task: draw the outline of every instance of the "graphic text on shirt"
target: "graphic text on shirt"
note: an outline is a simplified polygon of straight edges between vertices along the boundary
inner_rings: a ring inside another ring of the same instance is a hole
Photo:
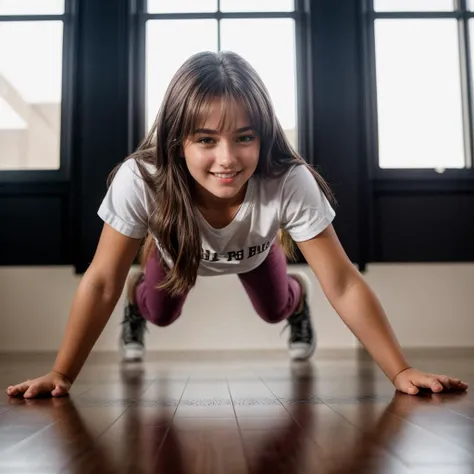
[[[219,261],[224,258],[228,261],[236,260],[239,261],[247,257],[247,259],[264,252],[270,247],[270,243],[269,241],[262,244],[248,247],[245,255],[245,249],[234,251],[229,251],[221,255],[220,256],[217,252],[213,252],[209,250],[202,249],[201,259],[205,261],[215,262]]]

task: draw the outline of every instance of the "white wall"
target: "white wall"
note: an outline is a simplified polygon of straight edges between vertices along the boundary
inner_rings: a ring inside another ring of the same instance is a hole
[[[474,264],[388,265],[371,265],[365,277],[382,301],[402,345],[406,347],[474,347]],[[177,322],[166,328],[151,327],[147,337],[147,347],[152,350],[251,349],[279,349],[285,347],[286,333],[279,335],[284,324],[269,325],[258,318],[238,280],[234,275],[216,278],[201,278],[187,300],[183,313]],[[71,301],[79,280],[70,267],[0,267],[0,351],[54,351],[58,348],[66,322]],[[358,344],[326,300],[308,267],[298,265],[297,269],[307,272],[315,285],[311,303],[315,323],[319,333],[319,347],[326,349],[354,348]],[[122,302],[120,302],[95,347],[97,351],[116,350],[120,327]]]

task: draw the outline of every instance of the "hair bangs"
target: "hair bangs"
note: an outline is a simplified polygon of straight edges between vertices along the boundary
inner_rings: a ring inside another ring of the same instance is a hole
[[[183,127],[183,139],[193,134],[196,130],[205,128],[212,110],[218,100],[220,103],[220,118],[216,128],[220,133],[233,132],[237,129],[238,112],[237,108],[240,106],[244,109],[247,119],[248,124],[259,134],[267,128],[262,122],[262,118],[268,114],[262,114],[259,105],[259,101],[254,98],[252,94],[242,92],[226,88],[223,90],[197,94],[190,98],[188,105],[184,114]]]

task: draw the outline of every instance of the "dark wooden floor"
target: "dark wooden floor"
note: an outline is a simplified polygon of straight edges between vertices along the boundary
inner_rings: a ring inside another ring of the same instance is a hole
[[[150,356],[146,363],[122,365],[115,360],[89,359],[68,398],[27,400],[8,398],[3,390],[10,384],[40,375],[51,368],[51,358],[20,356],[0,358],[0,473],[16,474],[89,473],[231,474],[324,473],[462,474],[474,472],[474,397],[473,393],[412,396],[396,393],[391,385],[369,361],[323,359],[316,357],[313,364],[291,364],[283,356],[229,357],[219,354],[212,358],[187,355],[180,358]],[[466,380],[474,389],[474,365],[472,356],[440,355],[410,360],[423,370],[445,373]]]

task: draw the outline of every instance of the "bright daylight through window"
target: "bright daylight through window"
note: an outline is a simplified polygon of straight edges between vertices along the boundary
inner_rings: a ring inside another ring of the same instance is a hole
[[[274,103],[277,115],[291,143],[297,148],[296,48],[295,39],[294,0],[220,0],[220,9],[223,17],[220,21],[214,18],[217,8],[217,0],[205,0],[198,2],[191,0],[148,0],[148,13],[157,15],[147,20],[146,27],[146,124],[147,130],[151,126],[172,76],[178,68],[188,57],[197,52],[206,50],[217,51],[219,43],[221,50],[231,50],[241,55],[251,63],[265,82]],[[270,18],[242,18],[245,13],[258,12],[277,12],[288,12],[288,17]],[[199,14],[205,18],[178,19],[160,19],[159,14],[192,13]],[[232,18],[232,13],[239,13],[239,18]]]
[[[63,26],[64,0],[0,0],[0,170],[58,169],[60,164],[60,143],[61,115]],[[37,20],[31,17],[37,15],[57,15],[58,19]],[[22,20],[21,15],[29,15],[27,20]]]
[[[463,80],[468,81],[463,75],[461,47],[463,39],[454,11],[454,0],[374,0],[375,20],[374,25],[379,166],[383,168],[428,168],[440,170],[451,168],[465,168],[469,162],[469,147],[466,138],[471,132],[463,105],[467,107],[467,96],[462,93]],[[438,12],[435,19],[432,15],[423,18],[423,13]],[[416,16],[410,18],[409,12],[418,12]],[[404,12],[403,17],[397,17],[396,12]],[[395,14],[387,16],[387,11]]]

